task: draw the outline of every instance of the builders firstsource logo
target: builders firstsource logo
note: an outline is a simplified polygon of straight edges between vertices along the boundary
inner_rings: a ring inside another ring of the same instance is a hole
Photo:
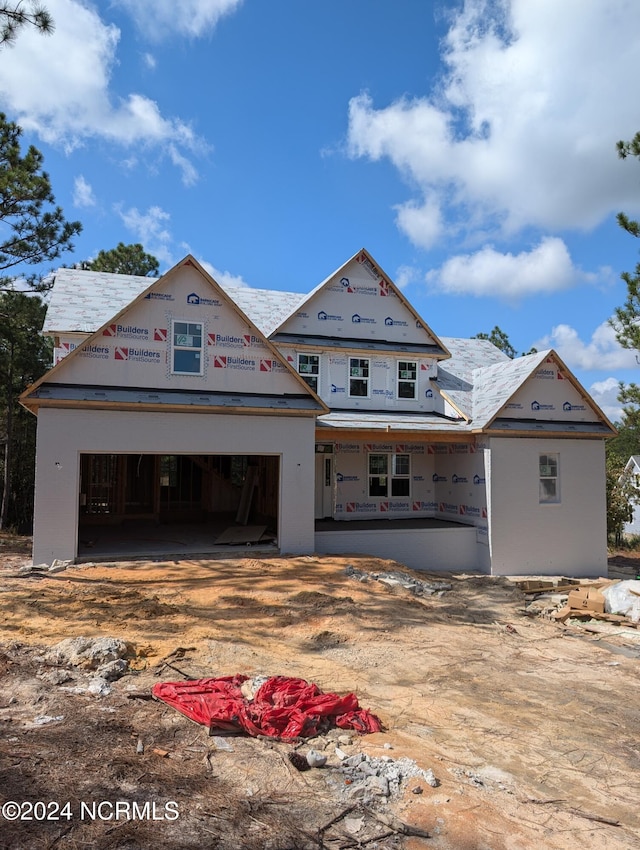
[[[150,363],[156,363],[161,361],[161,355],[159,352],[142,348],[115,346],[113,353],[114,359],[120,361],[126,361]]]
[[[231,369],[249,371],[255,371],[257,365],[256,360],[248,358],[215,355],[213,359],[213,367],[218,368]]]
[[[118,338],[135,339],[148,339],[149,335],[149,328],[142,328],[135,325],[109,324],[103,331],[103,336]]]

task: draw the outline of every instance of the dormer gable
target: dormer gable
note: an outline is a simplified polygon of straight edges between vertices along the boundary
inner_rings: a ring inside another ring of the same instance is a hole
[[[592,434],[612,436],[617,432],[603,412],[553,350],[548,350],[475,372],[474,424],[483,424],[486,429],[491,431],[520,432],[524,431]],[[482,389],[492,387],[493,397]]]
[[[270,339],[281,345],[335,346],[344,349],[360,349],[363,343],[380,350],[393,350],[400,346],[417,354],[440,359],[450,356],[448,350],[431,330],[398,288],[380,268],[366,250],[362,249],[312,291],[275,330]]]

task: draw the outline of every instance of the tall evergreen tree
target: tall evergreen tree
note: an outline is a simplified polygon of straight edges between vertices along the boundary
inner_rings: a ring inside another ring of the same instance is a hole
[[[72,238],[82,230],[80,222],[67,222],[60,207],[56,206],[48,174],[43,169],[43,156],[33,145],[23,154],[20,144],[21,128],[0,113],[0,465],[0,529],[12,525],[25,529],[31,524],[35,441],[35,419],[18,405],[17,396],[51,364],[47,344],[40,335],[45,309],[43,301],[32,293],[46,291],[51,284],[36,273],[26,274],[24,268],[56,259],[64,252],[73,249]],[[24,12],[22,3],[0,5],[0,28],[8,16]],[[25,23],[18,17],[16,26]],[[39,19],[42,27],[46,21]]]
[[[637,263],[634,272],[623,272],[621,276],[627,287],[627,296],[623,306],[615,309],[615,317],[611,320],[618,341],[624,348],[640,352],[640,263]],[[621,384],[618,399],[623,405],[623,427],[636,437],[637,441],[633,453],[640,453],[640,388],[635,382],[627,385]],[[618,155],[622,159],[633,157],[640,160],[640,131],[629,141],[618,141],[617,146]],[[618,224],[628,233],[635,238],[640,238],[640,223],[628,217],[625,213],[621,212],[617,217]]]
[[[101,250],[94,260],[83,264],[84,268],[94,271],[109,272],[119,274],[156,277],[159,273],[159,262],[154,256],[145,252],[143,246],[138,243],[126,245],[121,242],[115,248],[108,250]]]
[[[0,2],[0,47],[12,44],[15,40],[19,31],[26,26],[33,26],[44,34],[51,34],[54,29],[53,19],[50,14],[39,2],[19,0],[12,2]]]
[[[35,465],[35,443],[36,419],[19,405],[17,400],[20,393],[47,370],[51,363],[51,343],[40,334],[47,306],[38,296],[20,292],[0,293],[0,414],[0,444],[4,444],[4,450],[0,456],[0,463],[2,488],[0,506],[0,528],[14,527],[21,532],[29,532],[33,515],[33,488]]]
[[[72,238],[82,230],[81,222],[69,222],[65,220],[62,208],[56,206],[48,174],[43,169],[43,155],[32,145],[23,156],[20,145],[21,128],[0,112],[0,231],[4,238],[0,243],[0,292],[27,288],[39,292],[46,291],[50,285],[36,274],[26,275],[20,267],[38,265],[58,258],[62,253],[73,249]]]
[[[488,340],[511,359],[514,359],[517,355],[517,351],[510,342],[508,335],[500,327],[496,325],[489,334],[481,332],[470,338]],[[537,352],[537,349],[532,348],[524,354],[532,354]]]

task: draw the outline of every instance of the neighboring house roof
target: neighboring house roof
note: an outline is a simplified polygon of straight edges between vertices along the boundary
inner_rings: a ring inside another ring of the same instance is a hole
[[[640,474],[640,455],[631,455],[625,467],[625,473],[634,467],[635,467],[635,472]]]

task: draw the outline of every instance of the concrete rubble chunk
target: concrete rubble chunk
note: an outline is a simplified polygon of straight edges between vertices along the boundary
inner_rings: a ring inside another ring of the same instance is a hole
[[[66,638],[54,646],[44,657],[45,663],[60,666],[68,665],[90,670],[95,670],[108,663],[124,658],[132,653],[132,646],[124,641],[116,638],[106,637],[89,638],[81,636],[74,638]]]
[[[323,754],[312,748],[307,752],[306,757],[307,762],[310,767],[321,767],[325,765],[327,761],[327,756]]]
[[[384,584],[390,588],[401,587],[417,596],[425,596],[440,595],[452,589],[452,585],[448,582],[423,580],[400,571],[373,573],[367,573],[350,565],[345,568],[345,574],[349,577],[359,581],[375,580]]]

